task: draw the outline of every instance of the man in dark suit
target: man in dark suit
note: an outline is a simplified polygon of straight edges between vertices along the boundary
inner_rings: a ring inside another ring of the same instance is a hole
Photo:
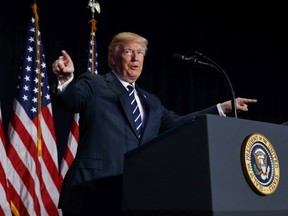
[[[74,83],[73,78],[74,66],[70,57],[64,50],[60,57],[54,62],[52,68],[58,79],[59,83],[58,88],[54,90],[54,100],[58,107],[80,114],[80,138],[76,156],[65,177],[60,194],[59,208],[63,209],[64,215],[121,215],[121,195],[123,166],[125,153],[139,146],[156,137],[161,133],[188,121],[196,115],[206,113],[220,115],[233,111],[230,101],[215,105],[204,110],[186,115],[180,116],[164,107],[156,96],[138,87],[135,83],[142,71],[145,54],[147,49],[148,41],[141,36],[130,32],[122,32],[114,36],[109,46],[109,65],[112,70],[104,75],[84,73]],[[131,84],[135,87],[135,96],[141,116],[140,128],[142,133],[138,135],[134,123],[134,118],[131,110],[127,86]],[[236,98],[236,107],[238,111],[248,111],[247,103],[256,103],[256,99]]]

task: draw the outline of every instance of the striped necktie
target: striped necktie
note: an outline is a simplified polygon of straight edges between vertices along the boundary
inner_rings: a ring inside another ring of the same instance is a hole
[[[133,86],[132,85],[128,85],[127,87],[129,91],[129,98],[132,112],[135,125],[135,126],[137,133],[138,138],[140,138],[142,133],[142,121],[139,108],[135,97],[135,90]]]

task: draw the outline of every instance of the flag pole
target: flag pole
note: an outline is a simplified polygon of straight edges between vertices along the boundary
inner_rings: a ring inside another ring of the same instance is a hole
[[[70,166],[76,155],[78,146],[79,138],[79,120],[80,116],[79,113],[75,113],[74,116],[68,137],[67,145],[65,150],[63,156],[60,167],[61,178],[62,176],[61,182],[62,182]],[[89,34],[89,42],[87,60],[87,67],[86,72],[89,73],[97,73],[97,59],[96,36],[96,21],[94,18],[94,14],[96,10],[99,14],[100,12],[100,8],[99,3],[95,2],[96,1],[89,0],[88,7],[86,8],[90,8],[92,13],[92,17],[89,21],[90,24],[91,22],[91,30]]]
[[[92,18],[89,21],[89,22],[91,25],[91,42],[92,48],[91,52],[92,56],[91,69],[91,73],[94,73],[95,67],[94,69],[95,62],[95,58],[94,56],[95,52],[94,48],[95,40],[95,33],[97,29],[96,26],[97,21],[94,17],[94,13],[97,11],[100,15],[100,5],[97,1],[93,0],[89,0],[88,4],[88,8],[90,8],[92,14]]]
[[[38,88],[38,123],[37,121],[38,126],[37,135],[38,133],[37,140],[37,155],[40,156],[42,155],[42,142],[41,133],[42,135],[41,128],[41,121],[42,101],[42,92],[41,85],[42,81],[41,74],[41,59],[40,55],[41,51],[40,52],[39,35],[39,20],[38,11],[37,13],[38,8],[36,3],[34,3],[31,7],[33,12],[35,15],[35,33],[36,43],[37,67]]]

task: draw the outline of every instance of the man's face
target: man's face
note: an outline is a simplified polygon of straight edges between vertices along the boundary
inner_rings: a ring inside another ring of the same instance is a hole
[[[134,42],[128,42],[130,43],[125,43],[121,49],[118,54],[114,59],[115,63],[115,67],[116,72],[120,75],[122,79],[130,83],[135,82],[141,74],[143,67],[144,58],[145,54],[145,50],[142,44]]]

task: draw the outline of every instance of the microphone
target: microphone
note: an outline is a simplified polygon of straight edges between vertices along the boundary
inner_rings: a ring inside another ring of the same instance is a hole
[[[202,61],[200,60],[199,59],[199,55],[197,54],[193,55],[189,57],[186,56],[182,54],[173,54],[172,57],[172,59],[178,62],[180,62],[196,65],[205,65],[210,66],[210,64]]]
[[[235,93],[231,82],[227,74],[226,73],[217,63],[206,56],[199,52],[195,52],[195,54],[194,55],[190,57],[186,57],[185,55],[179,54],[173,54],[172,58],[180,62],[185,62],[190,63],[194,65],[205,65],[211,67],[215,69],[219,72],[224,76],[226,85],[229,87],[231,95],[231,99],[232,109],[234,112],[234,117],[237,118],[236,101],[235,97]],[[206,62],[199,60],[200,59],[204,59],[205,61]]]

